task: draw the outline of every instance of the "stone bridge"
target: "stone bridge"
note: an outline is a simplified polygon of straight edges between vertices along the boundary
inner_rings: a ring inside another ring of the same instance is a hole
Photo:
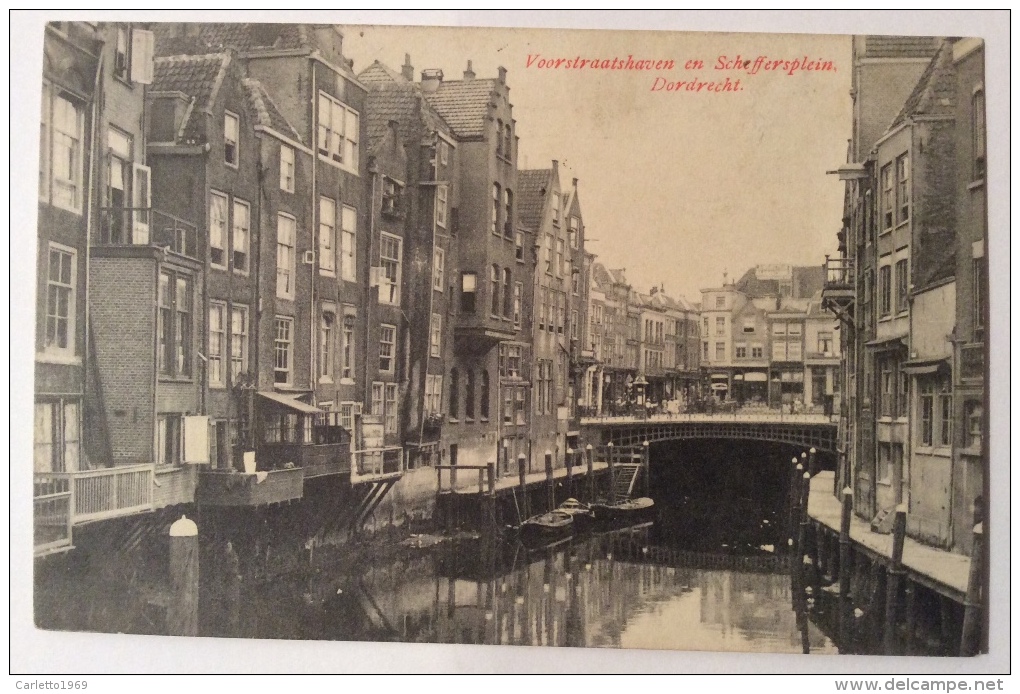
[[[603,445],[611,443],[615,446],[639,446],[645,442],[654,443],[663,441],[697,439],[732,439],[755,440],[783,443],[805,448],[813,447],[820,452],[837,453],[837,424],[835,418],[819,414],[790,414],[775,412],[735,413],[656,415],[649,417],[594,417],[581,419],[582,439],[590,443]]]

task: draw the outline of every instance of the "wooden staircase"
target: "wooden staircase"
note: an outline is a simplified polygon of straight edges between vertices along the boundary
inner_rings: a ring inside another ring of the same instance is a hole
[[[642,467],[641,463],[616,463],[614,470],[614,477],[612,492],[612,502],[616,503],[630,499]]]

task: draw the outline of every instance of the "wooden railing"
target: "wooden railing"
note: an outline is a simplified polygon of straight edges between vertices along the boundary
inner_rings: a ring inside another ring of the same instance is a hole
[[[466,472],[477,471],[477,480],[478,494],[487,494],[491,496],[495,494],[496,463],[489,463],[485,465],[434,465],[437,475],[437,487],[439,493],[455,491],[459,487],[468,487],[463,481],[468,478]],[[449,474],[447,478],[448,486],[444,489],[443,482],[443,470],[448,470]],[[465,473],[461,480],[462,484],[458,485],[458,472]]]
[[[153,484],[155,465],[144,465],[104,468],[85,471],[35,473],[35,495],[37,499],[53,498],[64,493],[69,497],[70,517],[72,525],[123,516],[153,510]]]
[[[854,283],[854,264],[852,258],[843,257],[831,258],[827,255],[824,266],[825,274],[825,286],[828,288],[835,288],[852,287]]]
[[[399,446],[385,446],[387,447],[370,448],[352,452],[352,457],[355,464],[352,467],[352,482],[363,481],[367,478],[376,478],[391,475],[398,475],[402,473],[402,457],[403,448]]]
[[[34,549],[36,556],[46,554],[70,547],[72,542],[71,530],[72,526],[71,515],[71,491],[60,491],[43,495],[37,495],[34,500]]]

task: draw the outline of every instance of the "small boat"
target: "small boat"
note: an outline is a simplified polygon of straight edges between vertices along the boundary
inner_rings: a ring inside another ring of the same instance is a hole
[[[520,538],[526,542],[547,542],[567,537],[572,533],[573,525],[573,515],[559,510],[554,510],[547,513],[532,517],[524,521],[519,528]]]
[[[651,517],[653,513],[654,501],[647,497],[640,497],[613,503],[593,503],[590,507],[599,523],[610,523],[620,521],[637,522]]]
[[[573,498],[568,498],[555,510],[570,514],[573,520],[573,524],[574,532],[579,533],[587,531],[594,524],[595,516],[590,505],[582,503]]]

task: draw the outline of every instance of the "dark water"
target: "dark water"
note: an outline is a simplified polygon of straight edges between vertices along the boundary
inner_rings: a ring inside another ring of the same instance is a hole
[[[654,449],[651,488],[657,512],[653,522],[580,536],[550,547],[528,550],[512,536],[451,540],[425,534],[327,556],[326,550],[283,575],[252,580],[245,555],[217,563],[218,577],[203,580],[201,630],[204,635],[275,638],[615,647],[693,650],[836,653],[835,644],[807,618],[806,608],[795,611],[788,560],[782,558],[789,450],[727,445],[728,458],[708,445]]]

